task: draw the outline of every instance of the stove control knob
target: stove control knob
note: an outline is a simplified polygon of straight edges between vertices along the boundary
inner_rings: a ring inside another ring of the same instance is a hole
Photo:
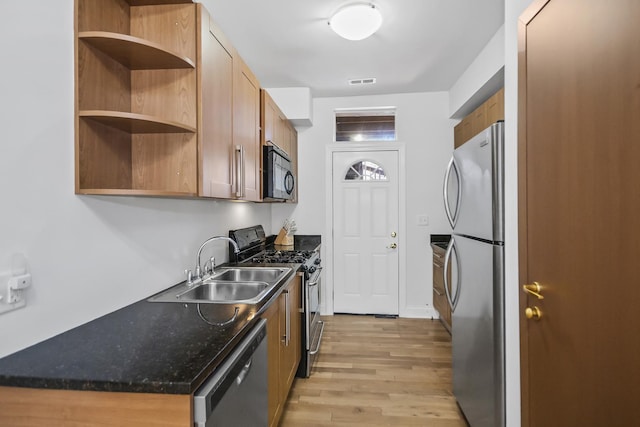
[[[315,266],[311,266],[310,268],[309,266],[308,272],[312,274],[316,271],[316,267]]]
[[[319,265],[321,263],[321,259],[319,258],[317,258],[314,262],[314,264]]]

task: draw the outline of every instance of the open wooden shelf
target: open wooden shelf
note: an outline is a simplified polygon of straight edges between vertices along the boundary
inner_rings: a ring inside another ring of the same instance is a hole
[[[131,196],[159,197],[180,198],[194,198],[198,196],[197,193],[183,192],[176,192],[160,190],[150,190],[128,189],[107,189],[99,188],[101,189],[89,188],[80,188],[75,194],[96,195],[108,195]]]
[[[146,115],[126,112],[98,110],[85,110],[78,113],[80,118],[85,118],[93,120],[105,125],[133,134],[156,133],[194,133],[198,130],[191,126],[175,122],[164,120],[157,117]]]
[[[195,64],[191,59],[170,51],[166,49],[159,44],[140,38],[128,35],[116,33],[100,31],[86,31],[78,33],[78,39],[86,42],[132,70],[168,69],[191,68],[195,68]]]

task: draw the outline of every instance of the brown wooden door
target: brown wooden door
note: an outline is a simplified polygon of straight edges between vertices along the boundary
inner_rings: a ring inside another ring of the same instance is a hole
[[[521,323],[523,426],[542,427],[565,426],[631,426],[640,423],[640,269],[640,25],[640,2],[635,0],[606,2],[599,0],[552,0],[535,2],[521,18],[520,33],[519,127],[520,179],[520,264],[521,284],[540,282],[544,299],[521,293]],[[525,318],[524,309],[536,305],[543,315],[539,320]]]

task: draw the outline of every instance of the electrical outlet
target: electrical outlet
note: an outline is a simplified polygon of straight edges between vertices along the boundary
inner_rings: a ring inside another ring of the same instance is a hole
[[[21,289],[11,289],[10,282],[15,282],[15,276],[10,272],[0,273],[0,314],[18,309],[26,306],[26,299],[24,295],[24,291]],[[19,284],[23,284],[21,280]]]
[[[422,226],[428,226],[429,224],[429,217],[426,215],[418,215],[417,218],[417,225]]]

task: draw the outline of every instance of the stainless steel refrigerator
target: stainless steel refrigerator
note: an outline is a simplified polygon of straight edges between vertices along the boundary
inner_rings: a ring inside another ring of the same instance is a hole
[[[452,315],[453,391],[458,403],[471,427],[505,427],[504,324],[504,157],[504,122],[497,122],[471,139],[455,150],[446,172],[444,183],[445,209],[453,230],[445,258],[445,272],[452,265],[451,285],[445,287]]]

